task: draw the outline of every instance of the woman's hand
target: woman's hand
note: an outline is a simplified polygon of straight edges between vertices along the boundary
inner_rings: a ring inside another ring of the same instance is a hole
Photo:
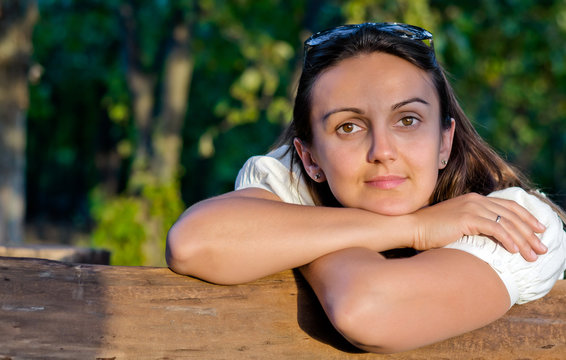
[[[535,261],[538,254],[544,254],[547,250],[535,233],[541,233],[545,231],[545,227],[532,215],[524,208],[514,201],[484,196],[472,193],[454,198],[420,210],[410,215],[415,217],[416,225],[416,232],[413,239],[413,248],[420,250],[424,250],[441,247],[466,235],[482,235],[491,237],[503,245],[509,252],[514,253],[520,252],[527,261]]]

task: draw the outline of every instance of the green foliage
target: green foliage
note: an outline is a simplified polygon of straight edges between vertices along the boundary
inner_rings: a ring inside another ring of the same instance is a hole
[[[178,182],[164,185],[148,185],[143,188],[142,193],[137,196],[125,194],[115,197],[107,198],[99,191],[93,191],[91,195],[91,206],[93,218],[98,225],[92,235],[92,242],[94,246],[111,250],[111,263],[117,265],[143,265],[164,266],[165,238],[168,230],[181,213],[184,206],[181,200]]]
[[[483,136],[510,160],[528,173],[538,185],[551,194],[563,196],[566,183],[562,178],[566,167],[566,158],[556,155],[566,153],[566,143],[564,139],[566,120],[566,51],[563,44],[566,39],[566,28],[561,20],[566,11],[566,4],[562,1],[511,1],[495,2],[484,0],[475,5],[466,2],[458,6],[439,1],[435,9],[441,20],[439,33],[443,35],[443,56],[444,62],[453,75],[455,87],[468,114],[476,121],[478,129]],[[554,197],[565,205],[566,198]]]
[[[93,246],[107,249],[111,251],[111,264],[128,265],[143,265],[145,262],[145,256],[143,250],[143,244],[147,237],[143,215],[144,209],[144,205],[142,200],[132,196],[128,197],[124,196],[110,199],[103,199],[99,196],[93,196],[92,215],[98,226],[92,237]]]

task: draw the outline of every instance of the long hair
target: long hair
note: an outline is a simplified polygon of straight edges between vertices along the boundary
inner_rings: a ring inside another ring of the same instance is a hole
[[[303,69],[299,82],[293,110],[293,120],[278,142],[279,145],[287,144],[292,157],[292,167],[298,166],[316,204],[327,206],[339,206],[327,183],[317,183],[308,176],[293,146],[293,139],[298,138],[306,144],[312,145],[312,132],[310,115],[312,110],[312,92],[314,85],[323,72],[336,65],[343,60],[365,54],[380,52],[396,56],[405,60],[428,73],[437,92],[440,103],[440,120],[442,129],[448,129],[453,118],[456,124],[451,154],[447,166],[439,172],[439,178],[428,203],[433,204],[464,194],[473,192],[485,195],[497,190],[515,186],[520,187],[549,203],[565,222],[566,214],[545,197],[539,194],[522,174],[494,151],[480,136],[461,108],[442,68],[436,59],[433,47],[421,41],[408,39],[393,35],[370,26],[361,25],[354,31],[327,40],[311,48],[305,55]]]

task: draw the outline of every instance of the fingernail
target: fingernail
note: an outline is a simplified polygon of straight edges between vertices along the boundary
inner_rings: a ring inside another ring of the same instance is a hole
[[[537,255],[534,251],[534,250],[531,249],[530,251],[531,259],[532,257],[535,261],[538,257]]]
[[[540,222],[538,222],[538,227],[543,230],[542,231],[543,233],[546,229],[546,226]]]
[[[548,250],[547,246],[545,246],[541,241],[539,244],[542,249],[546,252]]]

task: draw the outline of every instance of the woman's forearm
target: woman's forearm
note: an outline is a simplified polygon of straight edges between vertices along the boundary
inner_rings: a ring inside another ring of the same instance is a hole
[[[409,217],[387,217],[356,209],[318,207],[287,204],[280,201],[272,194],[260,189],[247,189],[204,201],[189,208],[171,229],[167,241],[167,262],[174,271],[198,277],[212,282],[229,284],[249,281],[280,271],[304,265],[319,257],[337,250],[352,247],[364,247],[377,251],[410,246]]]
[[[201,202],[189,208],[170,230],[167,241],[167,262],[175,272],[195,276],[212,282],[228,284],[247,282],[280,271],[301,266],[334,251],[355,247],[362,247],[378,252],[396,248],[411,247],[422,250],[442,247],[464,235],[485,234],[499,240],[509,251],[518,252],[511,247],[517,245],[525,259],[533,261],[546,250],[534,233],[537,229],[537,220],[524,209],[512,201],[489,198],[475,194],[461,196],[421,210],[415,213],[401,216],[386,216],[359,209],[296,205],[283,203],[276,195],[256,187],[233,192]],[[501,214],[505,220],[499,223],[494,221],[496,214]]]
[[[509,295],[503,283],[493,269],[479,258],[461,251],[450,249],[439,249],[427,251],[410,258],[398,259],[385,259],[379,254],[364,248],[351,248],[329,254],[300,269],[315,292],[332,323],[354,345],[371,352],[386,353],[405,351],[464,333],[488,324],[503,315],[509,307]]]

